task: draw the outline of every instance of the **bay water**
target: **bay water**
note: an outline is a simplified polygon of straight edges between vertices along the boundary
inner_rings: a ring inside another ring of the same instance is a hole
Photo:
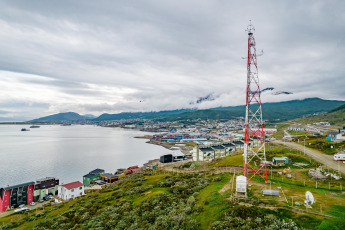
[[[0,125],[0,188],[9,185],[14,185],[32,181],[46,177],[55,177],[60,179],[60,184],[76,181],[78,180],[82,182],[82,177],[90,171],[97,168],[104,169],[106,172],[113,173],[119,168],[126,168],[133,165],[141,165],[149,160],[158,158],[164,154],[170,153],[170,151],[162,147],[146,143],[147,139],[134,138],[134,137],[146,135],[150,133],[127,129],[94,126],[90,125],[74,125],[70,126],[50,125],[43,125],[39,128],[31,128],[30,131],[21,131],[22,128],[29,128],[29,125]]]

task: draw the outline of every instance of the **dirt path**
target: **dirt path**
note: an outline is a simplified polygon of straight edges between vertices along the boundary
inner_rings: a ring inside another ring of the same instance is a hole
[[[336,170],[340,169],[341,173],[345,174],[345,165],[341,162],[337,163],[339,162],[333,160],[333,156],[327,155],[320,152],[306,147],[305,150],[306,155],[310,156],[310,157],[319,162],[332,169]],[[276,140],[274,143],[282,144],[287,146],[298,150],[304,152],[304,146],[300,145],[296,143],[290,142],[285,142]]]

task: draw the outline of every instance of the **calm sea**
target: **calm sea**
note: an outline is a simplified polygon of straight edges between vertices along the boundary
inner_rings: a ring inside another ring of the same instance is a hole
[[[66,183],[78,180],[82,182],[82,176],[94,169],[101,168],[108,172],[113,173],[119,168],[125,168],[134,165],[141,165],[151,159],[159,158],[160,155],[168,153],[170,151],[160,146],[145,143],[148,139],[143,139],[133,138],[136,136],[142,136],[149,133],[133,130],[117,128],[109,128],[86,125],[60,126],[58,125],[45,125],[38,128],[31,128],[30,131],[22,132],[20,128],[29,128],[29,125],[0,125],[0,187],[33,181],[46,177],[56,177],[60,179],[60,183]]]

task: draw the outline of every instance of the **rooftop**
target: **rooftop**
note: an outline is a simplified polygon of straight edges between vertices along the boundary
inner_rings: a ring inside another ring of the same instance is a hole
[[[213,152],[215,151],[211,148],[200,148],[200,151],[207,152],[212,151]]]
[[[62,186],[69,190],[72,189],[79,187],[85,186],[81,183],[82,182],[76,181],[74,182],[73,182],[61,185]]]
[[[56,178],[54,177],[45,177],[47,178],[37,179],[36,182],[39,183],[43,181],[52,180],[56,180]]]
[[[82,177],[88,178],[91,178],[95,176],[94,174],[87,174]]]
[[[114,177],[118,177],[118,175],[117,174],[107,173],[102,173],[101,175],[105,177],[110,177],[110,178]]]
[[[27,186],[35,184],[35,182],[31,181],[33,182],[29,182],[16,185],[5,187],[4,190],[8,190],[21,187]]]
[[[89,172],[89,174],[97,174],[105,172],[104,171],[104,169],[98,169],[98,168],[94,170]]]

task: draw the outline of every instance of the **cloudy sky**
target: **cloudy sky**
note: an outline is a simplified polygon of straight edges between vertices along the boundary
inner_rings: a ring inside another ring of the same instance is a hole
[[[272,95],[272,91],[265,91],[262,101],[267,102],[317,97],[341,100],[345,100],[345,1],[274,1],[190,0],[186,1],[140,0],[125,1],[107,0],[54,0],[50,1],[0,0],[0,120],[26,120],[61,112],[71,111],[86,114],[118,113],[125,111],[153,111],[195,107],[202,108],[221,106],[240,105],[245,103],[246,63],[241,57],[245,57],[247,50],[247,34],[245,30],[251,19],[255,28],[256,50],[264,50],[264,55],[258,58],[260,84],[261,88],[274,87],[276,92],[285,91],[294,93],[287,95]],[[199,98],[209,95],[215,100],[196,103]]]

